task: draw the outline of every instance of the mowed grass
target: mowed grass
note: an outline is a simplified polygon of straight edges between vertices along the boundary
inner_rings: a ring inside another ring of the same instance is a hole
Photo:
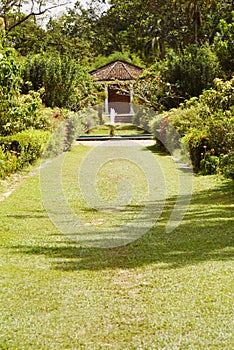
[[[178,178],[175,165],[171,158],[156,152],[154,155],[164,171],[167,190],[167,199],[162,215],[154,227],[137,240],[125,246],[105,249],[82,246],[57,230],[50,220],[41,200],[39,174],[29,178],[1,203],[1,234],[0,279],[1,283],[0,326],[0,349],[200,349],[233,349],[233,182],[215,176],[199,177],[195,176],[192,199],[186,215],[178,228],[169,234],[164,231],[176,200],[178,189]],[[116,198],[116,191],[110,188],[110,179],[115,185],[122,176],[134,181],[133,188],[136,192],[131,203],[133,210],[123,214],[123,219],[118,211],[106,212],[89,209],[79,188],[77,172],[91,148],[81,146],[75,147],[67,154],[63,168],[63,187],[69,203],[78,217],[92,227],[107,226],[110,219],[114,227],[122,220],[132,220],[143,205],[139,198],[146,192],[145,174],[132,165],[125,171],[122,163],[108,163],[101,168],[97,180],[97,188],[99,195],[110,201]]]
[[[115,135],[120,135],[141,134],[148,133],[148,132],[139,127],[136,126],[132,124],[122,124],[118,125],[117,125],[115,129]],[[99,125],[101,126],[96,126],[91,129],[90,134],[91,135],[108,136],[109,134],[109,127],[106,125]]]

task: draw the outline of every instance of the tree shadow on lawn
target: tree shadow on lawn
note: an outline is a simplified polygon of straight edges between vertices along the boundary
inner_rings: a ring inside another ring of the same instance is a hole
[[[139,239],[127,245],[114,248],[90,248],[82,247],[76,242],[66,238],[66,236],[60,235],[66,239],[58,242],[54,242],[54,246],[20,246],[12,247],[15,253],[22,253],[36,255],[43,255],[51,259],[51,268],[64,271],[115,269],[117,268],[130,269],[148,264],[160,264],[159,268],[179,268],[188,265],[193,265],[205,261],[213,260],[215,261],[230,260],[233,256],[233,247],[234,243],[233,228],[233,214],[231,206],[233,195],[233,184],[226,182],[223,186],[217,189],[202,191],[193,195],[188,212],[185,216],[179,227],[170,233],[165,233],[165,228],[174,205],[176,198],[171,198],[167,200],[162,214],[154,228],[151,229]]]

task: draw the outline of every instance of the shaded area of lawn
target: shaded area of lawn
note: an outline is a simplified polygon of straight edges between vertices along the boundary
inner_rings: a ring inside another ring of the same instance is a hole
[[[229,259],[233,256],[234,237],[233,232],[233,206],[231,205],[233,198],[233,184],[229,181],[224,181],[220,186],[213,189],[198,191],[194,193],[189,210],[180,226],[176,230],[171,233],[165,233],[165,226],[175,203],[175,198],[168,199],[162,216],[154,228],[138,240],[126,246],[109,249],[83,248],[79,247],[77,243],[70,240],[66,240],[66,236],[61,235],[62,241],[57,247],[33,246],[22,245],[11,247],[15,253],[34,254],[41,254],[51,258],[51,267],[54,269],[59,269],[67,271],[87,269],[94,270],[105,269],[126,268],[130,269],[147,264],[157,263],[166,264],[162,267],[176,268],[199,263],[204,261],[215,260],[219,261]],[[31,212],[22,216],[15,216],[15,219],[40,218],[39,214]],[[135,212],[139,209],[129,206],[129,210]],[[56,242],[56,234],[54,238]],[[46,214],[41,214],[42,217]]]

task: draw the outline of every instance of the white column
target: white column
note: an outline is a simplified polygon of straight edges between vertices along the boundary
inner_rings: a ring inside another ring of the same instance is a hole
[[[105,114],[108,115],[109,113],[108,98],[108,86],[109,85],[105,84]]]
[[[131,87],[130,92],[130,114],[134,114],[133,104],[132,104],[134,93],[133,95],[133,90]]]

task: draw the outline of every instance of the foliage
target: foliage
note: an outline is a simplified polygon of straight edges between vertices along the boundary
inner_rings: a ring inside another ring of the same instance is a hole
[[[180,149],[180,158],[183,154],[183,158],[185,158],[184,156],[187,152],[187,149],[181,143],[181,137],[177,130],[174,127],[170,122],[168,114],[164,113],[164,114],[159,115],[151,121],[150,125],[150,129],[157,141],[158,146],[164,151],[168,152],[172,155],[175,154],[175,151]]]
[[[219,157],[212,155],[212,153],[210,152],[206,152],[203,159],[201,161],[199,166],[203,175],[209,175],[216,174],[218,170],[219,164]]]
[[[133,118],[133,124],[149,132],[150,128],[150,125],[151,121],[155,119],[155,115],[156,115],[155,111],[145,106],[141,106],[141,104],[139,104],[139,108],[136,104],[134,107],[134,111],[135,111]]]
[[[205,158],[206,153],[211,151],[211,142],[206,133],[206,130],[199,130],[195,129],[190,131],[190,133],[185,135],[182,140],[183,143],[188,146],[190,156],[193,166],[194,170],[197,171],[200,169],[200,165],[201,161]]]
[[[218,30],[215,37],[213,45],[218,57],[223,70],[226,73],[227,77],[230,77],[234,70],[234,15],[234,11],[232,11],[232,17],[229,24],[225,19],[220,19]]]
[[[199,47],[193,45],[186,48],[182,54],[177,54],[171,51],[167,55],[164,61],[158,61],[149,68],[144,71],[142,75],[138,79],[134,91],[137,99],[141,101],[146,105],[153,108],[159,112],[176,107],[186,99],[200,95],[204,89],[212,88],[213,84],[213,80],[219,75],[219,66],[217,58],[213,52],[207,46]]]
[[[182,107],[182,103],[179,108],[175,109],[175,108],[170,110],[170,111],[164,113],[165,116],[166,114],[169,118],[170,122],[175,128],[180,135],[183,136],[190,130],[195,128],[199,129],[204,123],[204,119],[202,118],[201,111],[204,107],[197,103],[195,104],[190,106],[186,105],[186,108]]]
[[[208,106],[209,109],[211,113],[212,113],[216,112],[220,110],[224,111],[229,110],[233,110],[234,102],[234,77],[229,80],[224,81],[224,80],[216,78],[214,81],[214,86],[213,88],[203,92],[203,94],[199,97],[199,101],[204,105]]]
[[[94,59],[93,54],[93,49],[90,41],[87,37],[87,33],[89,33],[89,25],[85,26],[84,22],[86,23],[83,16],[83,12],[73,13],[70,9],[69,14],[65,14],[56,19],[51,18],[47,24],[45,32],[45,39],[43,51],[49,53],[47,54],[53,55],[54,53],[69,57],[71,59],[81,62],[86,66],[92,64]]]
[[[17,134],[4,137],[0,137],[0,161],[1,165],[0,170],[0,177],[2,178],[23,168],[26,164],[31,164],[39,158],[42,154],[45,148],[47,142],[51,132],[47,132],[39,130],[28,130]]]
[[[26,95],[20,95],[17,100],[16,98],[13,104],[11,104],[9,109],[4,111],[0,120],[0,133],[3,135],[7,135],[17,133],[29,129],[41,129],[45,130],[49,128],[51,123],[49,119],[43,114],[42,103],[39,92],[32,91]]]
[[[26,21],[21,24],[22,25],[17,26],[12,30],[10,32],[7,37],[8,41],[11,42],[14,47],[22,56],[26,56],[31,54],[36,53],[42,52],[48,49],[48,45],[47,41],[49,40],[48,35],[45,30],[45,29],[40,26],[32,17]]]
[[[190,155],[194,169],[197,171],[201,170],[203,174],[214,174],[218,170],[219,162],[219,157],[224,153],[228,155],[232,152],[234,147],[233,140],[234,131],[233,126],[233,117],[231,121],[229,118],[223,119],[225,118],[217,119],[215,117],[211,119],[210,124],[207,124],[206,129],[202,130],[196,129],[192,130],[192,128],[189,133],[184,136],[182,140],[188,147],[190,151]]]
[[[4,36],[0,42],[0,135],[6,135],[16,133],[29,128],[42,129],[48,127],[48,120],[39,112],[41,105],[40,92],[30,92],[29,94],[25,95],[20,94],[20,90],[22,82],[21,73],[21,64],[14,48],[7,46],[6,39],[5,41]]]
[[[160,70],[161,66],[157,63],[149,68],[144,70],[143,75],[139,76],[134,87],[134,91],[135,99],[136,103],[142,104],[155,110],[159,112],[173,107],[179,103],[180,99],[173,91],[173,85],[167,82],[164,77],[162,71]]]
[[[211,88],[214,79],[219,76],[220,71],[217,57],[211,50],[208,46],[198,47],[194,45],[191,45],[186,48],[182,54],[176,54],[172,53],[169,55],[167,57],[164,70],[165,80],[174,85],[174,89],[175,93],[183,98],[189,98],[195,96],[199,96],[205,88],[206,89]]]
[[[207,43],[212,44],[219,25],[219,19],[229,20],[230,14],[234,4],[229,0],[223,1],[211,0],[207,1],[197,0],[158,0],[156,4],[154,0],[147,0],[142,7],[142,1],[136,0],[132,1],[126,0],[122,1],[112,0],[111,5],[107,12],[98,18],[91,18],[92,35],[90,35],[90,39],[94,41],[95,50],[102,50],[102,54],[108,55],[114,51],[123,51],[128,50],[135,53],[149,63],[154,62],[156,56],[164,59],[169,49],[173,49],[176,53],[183,53],[183,51],[188,45],[193,44],[197,46],[203,45]]]
[[[49,158],[53,158],[63,152],[69,151],[74,141],[78,135],[83,134],[87,131],[87,124],[94,125],[98,125],[98,118],[97,111],[91,107],[75,112],[68,110],[59,110],[58,113],[55,113],[56,117],[56,121],[53,126],[53,132],[47,144],[47,146],[43,155],[43,158],[47,159]]]
[[[94,67],[93,65],[92,69],[96,69],[113,61],[117,60],[121,60],[126,61],[141,67],[144,67],[144,63],[140,58],[135,55],[130,53],[131,52],[114,52],[108,56],[103,56],[101,55],[97,57],[93,63]]]
[[[212,174],[219,169],[219,162],[218,158],[223,154],[228,154],[233,151],[234,145],[233,141],[234,133],[234,112],[233,108],[234,90],[234,77],[229,81],[223,81],[219,79],[215,80],[213,89],[203,91],[199,98],[195,97],[188,100],[181,104],[179,108],[165,112],[160,116],[155,118],[151,124],[151,130],[158,139],[167,143],[177,145],[178,141],[177,133],[181,136],[184,144],[188,147],[193,166],[196,171],[202,170],[204,174],[208,173]],[[174,133],[174,128],[178,132]]]
[[[182,137],[192,129],[202,129],[209,128],[211,133],[214,135],[218,132],[218,128],[222,129],[226,136],[232,132],[234,95],[234,78],[228,81],[224,81],[220,79],[215,79],[213,88],[208,90],[204,90],[202,94],[198,98],[194,97],[181,104],[179,108],[170,110],[171,111],[166,112],[169,117],[171,123]],[[218,141],[222,144],[225,140],[223,133]],[[231,145],[230,139],[231,133],[227,140],[227,144]]]
[[[77,110],[90,104],[96,104],[98,101],[98,92],[96,87],[92,82],[88,73],[81,65],[74,60],[62,56],[58,54],[49,55],[39,54],[31,57],[28,57],[25,63],[24,76],[25,85],[24,88],[25,93],[29,89],[37,90],[43,87],[44,91],[42,98],[47,107],[60,107],[68,108],[72,110]]]
[[[233,10],[233,4],[231,0],[211,0],[207,1],[193,0],[158,0],[156,4],[154,0],[147,0],[142,7],[142,1],[136,0],[131,1],[127,0],[122,1],[110,0],[110,6],[104,8],[102,0],[89,1],[85,8],[78,1],[62,15],[56,18],[52,13],[46,28],[40,29],[37,21],[49,8],[57,5],[59,1],[54,2],[41,0],[32,1],[12,1],[6,0],[0,6],[0,11],[8,37],[16,43],[17,48],[24,54],[29,53],[31,44],[31,51],[38,53],[40,49],[49,52],[56,52],[76,59],[80,59],[93,66],[93,59],[100,56],[108,56],[114,52],[129,52],[139,57],[148,63],[153,63],[156,56],[164,59],[169,49],[173,49],[176,53],[181,53],[189,44],[203,45],[208,42],[211,46],[216,38],[216,33],[220,33],[224,41],[229,40],[220,25],[221,19],[229,24],[231,20],[231,10]],[[217,45],[217,51],[221,53]],[[36,37],[40,38],[37,43]]]
[[[230,178],[233,180],[234,180],[234,152],[232,151],[227,154],[223,155],[220,156],[220,169],[222,173],[223,173],[225,177]]]
[[[4,21],[4,26],[7,35],[9,33],[17,27],[23,24],[27,21],[32,18],[35,20],[35,18],[44,14],[48,11],[57,7],[61,6],[61,1],[59,0],[56,1],[52,0],[13,0],[15,1],[9,0],[5,0],[0,2],[0,14]]]
[[[7,101],[9,101],[13,99],[15,95],[19,94],[21,82],[21,67],[16,50],[13,48],[7,45],[4,35],[0,36],[0,96],[1,104],[3,104]]]

